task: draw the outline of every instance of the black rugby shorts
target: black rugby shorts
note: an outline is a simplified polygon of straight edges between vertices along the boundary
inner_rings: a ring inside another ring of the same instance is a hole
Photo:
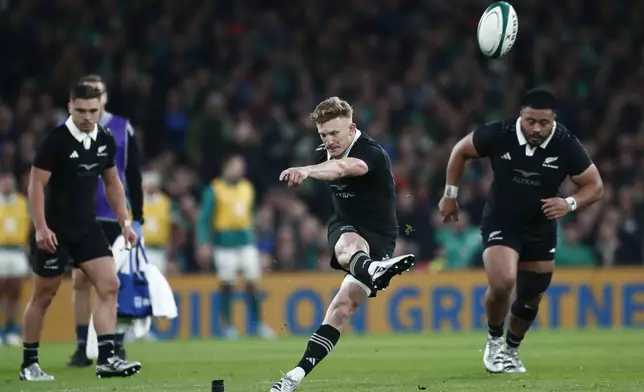
[[[32,264],[33,272],[37,275],[43,277],[56,277],[64,274],[66,266],[71,263],[76,267],[85,262],[104,257],[112,257],[112,252],[101,226],[98,222],[94,222],[79,235],[67,240],[65,236],[57,234],[58,244],[56,252],[53,254],[38,248],[34,237],[31,244]]]
[[[113,245],[116,240],[122,233],[122,229],[119,223],[115,221],[98,221],[100,224],[103,232],[110,246]]]
[[[345,271],[349,275],[349,271],[341,266],[338,261],[335,254],[335,246],[342,234],[349,232],[356,233],[366,240],[369,247],[369,255],[372,260],[379,261],[391,257],[395,249],[397,234],[386,235],[375,231],[350,225],[340,221],[334,220],[329,224],[328,231],[328,244],[331,257],[330,264],[333,269]],[[371,297],[375,297],[378,291],[371,287]]]
[[[500,225],[496,225],[492,222],[484,222],[481,227],[481,232],[484,249],[494,246],[503,246],[508,247],[516,251],[519,255],[519,262],[547,261],[551,261],[555,259],[555,250],[557,242],[557,233],[556,226],[536,227],[528,227]]]
[[[119,223],[115,221],[102,221],[98,221],[107,240],[109,245],[112,246],[116,240],[122,233],[122,229]],[[72,260],[68,260],[73,268],[79,268],[79,266]]]

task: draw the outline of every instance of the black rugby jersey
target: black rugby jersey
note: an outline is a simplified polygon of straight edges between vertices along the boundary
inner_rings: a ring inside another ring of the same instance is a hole
[[[519,118],[487,124],[475,131],[473,135],[474,146],[480,157],[490,157],[494,178],[483,214],[484,221],[490,221],[496,224],[543,225],[556,225],[555,221],[548,220],[542,211],[542,199],[557,197],[559,188],[567,176],[579,175],[592,165],[592,161],[578,139],[573,135],[561,123],[556,123],[551,136],[536,148],[529,145],[521,130]]]
[[[338,220],[346,224],[388,235],[397,235],[398,227],[396,212],[396,191],[389,156],[377,142],[364,133],[359,133],[354,142],[345,153],[347,157],[359,159],[365,162],[368,167],[368,173],[363,176],[347,177],[332,181],[326,181],[332,195],[334,210],[334,215],[331,220]],[[318,148],[320,154],[317,158],[318,163],[331,159],[327,152],[322,148]]]
[[[98,186],[98,177],[105,170],[115,166],[116,143],[111,134],[99,125],[95,130],[86,135],[92,140],[87,149],[82,139],[86,136],[73,124],[70,118],[63,124],[51,131],[40,144],[33,162],[34,167],[51,172],[51,176],[45,190],[45,216],[47,225],[59,236],[72,238],[85,232],[95,220],[95,203]]]

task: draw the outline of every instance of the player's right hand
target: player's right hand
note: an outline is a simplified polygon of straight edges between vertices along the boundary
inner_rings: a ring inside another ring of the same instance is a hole
[[[36,242],[39,249],[46,251],[50,253],[55,253],[58,244],[57,239],[55,233],[48,228],[49,227],[45,227],[36,230]]]
[[[439,211],[442,217],[442,221],[445,223],[453,221],[458,221],[458,216],[459,208],[458,204],[457,199],[449,197],[443,196],[439,203]]]
[[[293,167],[283,171],[280,175],[279,180],[284,182],[288,182],[288,187],[290,188],[298,186],[307,178],[309,174],[309,169],[305,167]]]

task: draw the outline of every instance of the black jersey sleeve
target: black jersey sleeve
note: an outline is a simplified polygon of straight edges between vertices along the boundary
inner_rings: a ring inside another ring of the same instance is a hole
[[[108,153],[107,162],[105,166],[105,169],[109,169],[114,167],[116,166],[115,159],[117,148],[116,142],[114,138],[111,133],[107,132],[106,131],[107,139]]]
[[[350,157],[362,160],[367,165],[369,173],[371,172],[384,161],[384,152],[381,147],[374,144],[368,143],[356,143],[351,150]]]
[[[52,172],[55,166],[57,153],[61,146],[59,142],[58,133],[54,131],[48,134],[41,142],[37,149],[32,165],[37,168],[47,171]]]
[[[473,144],[477,152],[480,157],[486,157],[492,154],[496,142],[496,138],[499,133],[498,123],[493,123],[484,125],[476,129],[473,133]]]
[[[586,150],[578,139],[574,136],[570,135],[570,141],[568,151],[568,176],[575,176],[580,174],[590,167],[593,163]]]

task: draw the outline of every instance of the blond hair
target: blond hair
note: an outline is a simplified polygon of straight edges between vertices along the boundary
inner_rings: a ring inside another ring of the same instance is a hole
[[[312,121],[316,124],[323,124],[336,118],[347,118],[351,119],[353,114],[353,108],[345,101],[336,96],[327,99],[319,103],[311,114]]]

